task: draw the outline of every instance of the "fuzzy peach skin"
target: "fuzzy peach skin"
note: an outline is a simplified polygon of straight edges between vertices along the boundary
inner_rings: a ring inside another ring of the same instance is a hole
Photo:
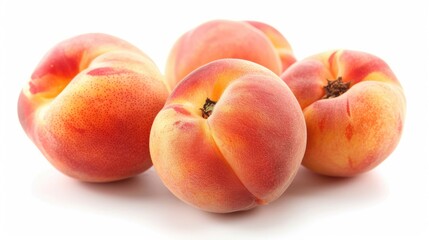
[[[282,65],[282,69],[281,72],[283,72],[291,65],[296,62],[296,58],[295,58],[290,44],[287,40],[278,30],[271,26],[267,24],[261,22],[255,21],[245,21],[249,24],[263,32],[269,39],[274,46],[277,52],[280,57]]]
[[[166,66],[166,79],[171,89],[188,74],[197,68],[214,60],[225,58],[236,58],[248,60],[263,65],[279,75],[283,72],[285,68],[295,61],[290,45],[280,32],[268,25],[263,23],[252,21],[247,22],[243,21],[213,20],[200,25],[181,36],[174,45],[170,52]]]
[[[294,177],[301,163],[305,149],[306,139],[305,121],[297,100],[284,82],[276,75],[262,66],[249,61],[237,59],[220,59],[203,66],[189,75],[176,87],[167,100],[166,104],[155,119],[150,136],[150,151],[155,169],[164,183],[174,195],[191,205],[206,211],[223,213],[249,209],[261,204],[266,204],[275,200],[284,192]],[[208,99],[217,103],[211,111],[203,112]]]
[[[23,88],[18,101],[18,115],[23,129],[48,160],[59,170],[67,175],[83,181],[96,182],[107,182],[127,178],[143,172],[152,165],[149,152],[149,137],[151,125],[157,113],[163,106],[168,95],[162,76],[155,64],[141,51],[127,42],[109,35],[95,33],[77,36],[61,42],[48,52],[36,68],[29,81]]]
[[[318,54],[298,62],[293,65],[282,74],[281,78],[286,82],[297,98],[304,113],[307,126],[308,142],[303,165],[315,172],[326,175],[343,177],[356,175],[370,170],[377,166],[391,154],[400,140],[405,116],[406,106],[405,97],[401,86],[394,74],[387,64],[379,58],[368,53],[346,50],[337,50]],[[338,96],[324,97],[330,92],[325,88],[329,80],[335,80],[341,77],[347,91]]]

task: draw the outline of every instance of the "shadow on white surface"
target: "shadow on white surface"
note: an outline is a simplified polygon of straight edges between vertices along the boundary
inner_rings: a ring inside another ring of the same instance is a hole
[[[153,168],[138,176],[128,179],[111,183],[84,183],[67,177],[56,171],[51,169],[41,173],[34,179],[33,186],[33,193],[36,197],[50,205],[54,205],[60,208],[72,209],[81,213],[84,217],[88,212],[97,214],[104,218],[109,217],[121,221],[127,221],[141,226],[152,228],[153,232],[168,231],[181,231],[185,232],[191,229],[197,231],[202,229],[194,229],[194,221],[202,221],[197,216],[202,216],[200,211],[189,206],[182,202],[169,192],[158,177]]]
[[[377,172],[371,172],[355,178],[333,178],[316,175],[305,169],[301,168],[293,183],[279,199],[266,206],[262,206],[248,211],[228,214],[221,214],[207,213],[191,207],[174,197],[163,185],[153,168],[143,174],[127,180],[105,184],[82,183],[64,176],[51,170],[42,173],[34,180],[33,193],[38,198],[50,204],[81,212],[84,216],[89,211],[103,217],[110,217],[133,223],[138,225],[169,236],[175,236],[179,233],[188,234],[197,234],[202,231],[211,230],[219,230],[231,233],[244,230],[255,233],[261,233],[261,229],[268,230],[275,230],[282,229],[286,231],[303,231],[311,225],[342,214],[360,210],[381,203],[389,193],[388,187]]]
[[[259,207],[251,211],[223,215],[215,214],[211,216],[214,220],[228,224],[245,224],[250,230],[256,232],[262,228],[271,229],[269,228],[278,229],[281,224],[285,230],[290,229],[295,231],[301,228],[305,230],[312,224],[316,224],[338,215],[345,214],[372,206],[382,202],[389,194],[389,190],[383,179],[375,172],[370,172],[354,178],[339,178],[327,177],[315,174],[306,169],[301,168],[293,182],[283,195],[277,200],[266,206]]]

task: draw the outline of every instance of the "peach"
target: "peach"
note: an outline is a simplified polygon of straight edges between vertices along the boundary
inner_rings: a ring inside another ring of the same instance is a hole
[[[98,182],[114,181],[130,177],[140,173],[152,166],[149,151],[149,135],[153,119],[164,104],[168,94],[162,75],[150,58],[128,42],[109,35],[93,33],[77,36],[63,41],[50,50],[37,66],[28,83],[23,88],[18,101],[18,113],[21,124],[26,133],[49,161],[59,170],[67,175],[83,181]]]
[[[164,107],[155,118],[150,135],[150,151],[154,166],[161,179],[170,191],[180,199],[195,207],[212,212],[231,212],[249,209],[261,204],[267,204],[278,198],[286,189],[294,177],[301,163],[306,143],[306,132],[304,116],[295,97],[284,82],[276,74],[258,64],[246,60],[236,59],[220,59],[212,62],[197,69],[180,82],[168,98]]]
[[[307,58],[294,64],[280,76],[288,85],[297,98],[305,116],[307,128],[308,139],[306,152],[303,161],[303,165],[313,171],[324,175],[344,177],[357,175],[370,170],[377,166],[389,156],[397,146],[401,136],[405,116],[406,106],[405,97],[401,85],[388,65],[381,59],[368,53],[346,50],[337,50],[318,54]]]
[[[264,33],[268,38],[274,46],[280,58],[282,67],[280,72],[284,72],[290,65],[297,61],[293,54],[291,46],[287,40],[278,30],[271,26],[267,24],[261,22],[255,21],[245,21],[250,24]]]
[[[201,66],[215,60],[225,58],[237,58],[252,61],[268,68],[279,75],[292,63],[295,61],[291,48],[288,42],[282,34],[274,28],[266,24],[253,21],[247,21],[213,20],[200,25],[181,36],[174,45],[167,60],[166,69],[166,79],[171,90],[188,74],[192,71]]]

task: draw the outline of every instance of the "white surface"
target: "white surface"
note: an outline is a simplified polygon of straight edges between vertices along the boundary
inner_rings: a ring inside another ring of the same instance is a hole
[[[378,1],[354,1],[350,3],[343,1],[292,1],[279,5],[281,1],[194,1],[63,1],[0,1],[0,89],[1,93],[0,130],[0,239],[19,238],[23,235],[36,236],[109,236],[135,236],[140,239],[297,239],[321,237],[362,239],[363,235],[379,239],[384,236],[409,236],[413,239],[428,239],[429,218],[428,89],[429,73],[428,50],[429,12],[425,5],[411,1]],[[346,48],[370,52],[384,59],[389,64],[403,84],[406,93],[408,108],[403,137],[395,152],[375,170],[356,178],[339,180],[320,177],[302,169],[291,186],[281,198],[271,204],[247,212],[223,215],[206,213],[193,208],[176,199],[162,184],[153,169],[130,180],[108,184],[94,184],[80,183],[61,174],[50,165],[24,133],[17,119],[16,106],[19,92],[44,54],[58,42],[74,35],[89,32],[104,32],[126,39],[146,52],[163,70],[167,55],[174,41],[184,32],[208,20],[220,18],[238,20],[259,20],[273,25],[288,38],[298,58],[336,48]]]

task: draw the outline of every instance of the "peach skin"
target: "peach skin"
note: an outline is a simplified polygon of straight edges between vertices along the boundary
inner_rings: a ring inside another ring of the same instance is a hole
[[[67,175],[83,181],[96,182],[107,182],[127,178],[140,173],[152,166],[149,151],[149,135],[153,119],[164,104],[168,94],[162,75],[149,57],[129,43],[110,35],[94,33],[77,36],[61,42],[48,52],[36,68],[29,81],[23,88],[18,101],[18,115],[21,124],[26,133],[49,161],[59,170]]]
[[[291,46],[287,40],[278,30],[271,26],[267,24],[261,22],[255,21],[245,21],[250,24],[264,33],[268,38],[274,46],[277,52],[280,57],[282,68],[281,72],[283,72],[291,65],[295,62],[296,62],[296,58],[294,56]]]
[[[268,25],[263,23],[252,21],[247,22],[243,21],[213,20],[200,25],[181,36],[174,45],[167,60],[165,76],[171,90],[188,74],[192,71],[201,66],[215,60],[225,58],[237,58],[251,61],[264,66],[279,75],[292,63],[295,61],[291,48],[288,42],[279,31]]]
[[[303,165],[313,171],[324,175],[344,177],[357,175],[370,170],[377,166],[391,154],[399,142],[402,132],[406,109],[406,101],[401,85],[388,65],[381,59],[368,53],[346,50],[338,50],[318,54],[307,58],[294,64],[280,76],[288,85],[297,98],[303,111],[306,120],[308,139],[306,152],[303,161]]]
[[[276,74],[258,64],[246,60],[236,59],[220,59],[212,62],[197,69],[180,82],[168,98],[166,104],[156,117],[150,134],[150,151],[154,166],[161,179],[170,191],[180,199],[191,205],[206,211],[223,213],[249,209],[261,204],[267,204],[278,198],[286,189],[294,177],[301,163],[306,143],[306,132],[304,116],[295,97],[284,82]]]

